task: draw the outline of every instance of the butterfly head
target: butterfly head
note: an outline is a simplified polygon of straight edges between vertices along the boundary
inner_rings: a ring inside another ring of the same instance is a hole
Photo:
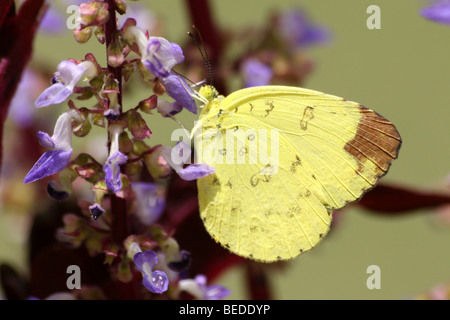
[[[210,102],[217,98],[219,95],[218,91],[212,86],[210,85],[205,85],[200,88],[199,92],[198,92],[200,96],[204,97],[208,102]]]

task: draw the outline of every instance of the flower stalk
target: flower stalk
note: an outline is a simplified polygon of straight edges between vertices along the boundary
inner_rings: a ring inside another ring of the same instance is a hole
[[[125,239],[129,234],[130,231],[127,208],[127,203],[125,199],[112,195],[111,198],[112,233],[113,241],[118,244],[122,244]],[[113,41],[114,34],[117,32],[116,16],[115,9],[115,0],[104,0],[108,5],[109,18],[105,25],[105,35],[106,53],[108,56],[108,46],[110,46]],[[137,283],[133,278],[130,282],[124,283],[117,280],[117,289],[121,299],[132,300],[137,299]],[[108,64],[108,69],[111,74],[113,74],[115,80],[117,81],[118,87],[117,101],[119,113],[122,113],[122,66],[112,66]],[[111,134],[108,140],[108,149],[111,150]],[[122,167],[120,172],[122,172],[126,168]]]

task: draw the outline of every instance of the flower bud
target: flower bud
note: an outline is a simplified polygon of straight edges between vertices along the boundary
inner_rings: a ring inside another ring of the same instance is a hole
[[[101,25],[107,22],[109,18],[108,4],[102,1],[93,1],[86,3],[82,3],[80,6],[80,24],[82,28],[85,27],[95,25]]]
[[[149,173],[151,174],[153,178],[158,179],[166,178],[171,172],[171,168],[167,162],[162,155],[163,148],[159,145],[153,152],[145,154],[143,158],[144,162]]]
[[[158,98],[156,94],[155,94],[144,100],[140,101],[137,107],[142,111],[149,114],[151,113],[151,110],[155,109],[157,106]]]
[[[92,34],[92,27],[88,27],[81,29],[82,28],[77,28],[73,30],[73,32],[75,39],[78,43],[86,43],[90,38]]]
[[[145,121],[142,117],[141,114],[134,109],[131,109],[126,112],[126,118],[128,125],[128,127],[131,132],[136,139],[143,139],[148,138],[150,137],[152,133],[150,129],[148,127]]]

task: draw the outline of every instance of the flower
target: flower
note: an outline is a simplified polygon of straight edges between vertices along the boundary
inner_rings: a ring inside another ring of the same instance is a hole
[[[53,149],[46,152],[41,156],[26,176],[23,182],[28,183],[38,180],[56,173],[65,168],[69,162],[73,150],[72,147],[72,136],[71,119],[72,117],[80,119],[82,117],[74,110],[69,110],[61,115],[57,120],[55,127],[53,136],[51,138],[46,132],[38,132],[37,134],[39,142],[42,146],[49,147]]]
[[[102,208],[100,204],[96,203],[90,206],[89,205],[89,210],[91,214],[93,219],[96,220],[104,213],[106,212],[105,209]]]
[[[136,22],[137,27],[143,30],[148,30],[150,34],[157,30],[158,26],[158,22],[157,18],[153,12],[147,9],[139,3],[129,2],[127,8],[126,13],[122,15],[118,16],[118,25],[122,27],[128,18],[133,18]]]
[[[187,144],[183,141],[179,141],[173,149],[167,146],[160,147],[162,148],[161,154],[167,162],[171,168],[175,170],[180,177],[184,180],[189,181],[197,179],[206,176],[215,172],[215,168],[203,163],[197,163],[191,164],[186,167],[182,166],[190,161],[191,150]]]
[[[296,48],[324,42],[329,39],[329,34],[326,28],[312,24],[306,14],[302,10],[298,9],[296,10],[288,10],[281,13],[278,18],[278,28],[281,36],[289,46]]]
[[[165,202],[164,195],[160,189],[157,185],[153,183],[139,182],[134,182],[131,184],[134,192],[136,196],[136,214],[142,223],[146,225],[150,225],[154,223],[161,215],[164,210],[165,206]]]
[[[157,256],[155,252],[151,250],[147,250],[145,251],[136,253],[133,258],[136,268],[142,273],[143,279],[143,284],[145,288],[154,293],[162,293],[167,291],[169,282],[166,274],[162,271],[157,270],[153,271],[154,268],[158,262]]]
[[[195,114],[197,113],[197,107],[194,99],[192,98],[193,94],[191,89],[181,77],[177,75],[173,74],[169,74],[169,75],[160,79],[166,90],[167,94],[175,100],[178,104],[191,112]]]
[[[112,135],[111,142],[110,152],[108,157],[106,161],[103,166],[103,170],[105,174],[105,181],[108,188],[115,193],[118,193],[122,189],[122,185],[120,173],[120,165],[126,163],[127,159],[128,159],[126,155],[119,151],[119,136],[123,128],[119,125],[112,125],[110,130]]]
[[[195,279],[184,279],[179,281],[179,286],[180,290],[185,291],[189,293],[195,297],[199,299],[214,300],[222,299],[226,297],[231,294],[230,290],[222,286],[218,285],[212,285],[208,286],[206,285],[207,281],[206,276],[200,274],[195,277]]]
[[[136,42],[141,54],[141,61],[148,71],[160,79],[168,95],[174,99],[178,104],[193,113],[197,113],[197,109],[195,101],[193,98],[195,95],[183,79],[172,71],[173,66],[184,61],[184,57],[183,52],[180,46],[161,37],[151,37],[148,39],[140,29],[135,26],[126,26],[124,33],[125,38],[131,43]]]
[[[169,102],[163,99],[158,99],[157,105],[156,107],[158,111],[161,115],[165,117],[169,117],[174,115],[178,113],[182,110],[182,107],[177,101]]]
[[[97,71],[93,63],[89,61],[85,61],[77,65],[73,62],[69,61],[61,61],[57,67],[58,71],[54,75],[52,79],[52,85],[43,91],[41,95],[36,99],[35,106],[39,108],[45,107],[54,104],[58,104],[66,100],[72,93],[76,85],[81,78],[86,73],[88,77],[93,77]]]
[[[40,24],[40,30],[42,30],[45,32],[53,34],[61,34],[66,28],[65,19],[63,15],[56,9],[52,6],[49,6]]]
[[[261,86],[270,84],[270,81],[273,75],[273,72],[271,68],[255,59],[248,59],[242,63],[242,68],[245,81],[245,87]]]
[[[20,83],[19,83],[15,94],[10,104],[10,107],[8,111],[8,115],[13,119],[14,123],[23,128],[31,126],[34,120],[35,114],[34,115],[35,110],[33,107],[35,101],[35,97],[41,92],[37,92],[41,84],[41,80],[39,75],[30,68],[24,70]],[[23,94],[25,92],[28,94]]]
[[[150,72],[159,78],[163,78],[169,76],[171,70],[175,65],[180,63],[184,61],[184,56],[181,48],[178,44],[170,42],[164,38],[160,37],[149,37],[145,50],[141,51],[142,57],[142,62],[149,72]]]
[[[448,0],[439,0],[441,1],[437,1],[432,5],[428,7],[424,8],[420,11],[421,16],[422,16],[427,19],[431,20],[438,23],[446,24],[450,24],[450,1]]]

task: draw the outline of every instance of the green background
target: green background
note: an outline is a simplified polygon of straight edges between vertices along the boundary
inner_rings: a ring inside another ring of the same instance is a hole
[[[383,115],[395,124],[404,140],[400,154],[383,181],[428,190],[446,191],[444,181],[449,172],[450,150],[448,140],[450,136],[449,79],[450,26],[439,25],[421,18],[417,12],[429,2],[417,0],[376,1],[354,0],[277,1],[261,0],[218,0],[210,2],[214,16],[219,26],[227,28],[240,28],[265,23],[273,10],[301,5],[315,22],[326,26],[331,30],[332,40],[328,45],[311,48],[307,53],[316,62],[316,69],[306,82],[305,87],[337,95],[359,102]],[[450,281],[450,226],[441,225],[433,219],[433,211],[418,211],[402,217],[383,217],[350,207],[342,216],[339,224],[319,246],[289,263],[283,270],[269,269],[269,277],[276,299],[399,299],[410,298],[438,284]],[[86,45],[78,45],[69,33],[56,37],[40,34],[35,45],[35,62],[45,62],[54,70],[59,61],[69,58],[82,58],[87,49],[98,52],[99,46],[92,40]],[[190,26],[184,2],[180,0],[142,1],[162,19],[166,38],[175,42],[183,40]],[[233,291],[230,299],[242,299],[246,298],[244,272],[239,266],[225,274],[216,281],[227,286]],[[177,127],[172,121],[165,119],[151,124],[153,143],[169,141],[171,130]],[[367,7],[374,3],[381,8],[381,30],[370,30],[366,27]],[[381,267],[381,290],[370,290],[366,287],[367,269],[371,264]],[[1,240],[0,259],[20,263],[24,256],[10,251],[9,239]],[[180,120],[191,121],[193,117],[184,111]]]

